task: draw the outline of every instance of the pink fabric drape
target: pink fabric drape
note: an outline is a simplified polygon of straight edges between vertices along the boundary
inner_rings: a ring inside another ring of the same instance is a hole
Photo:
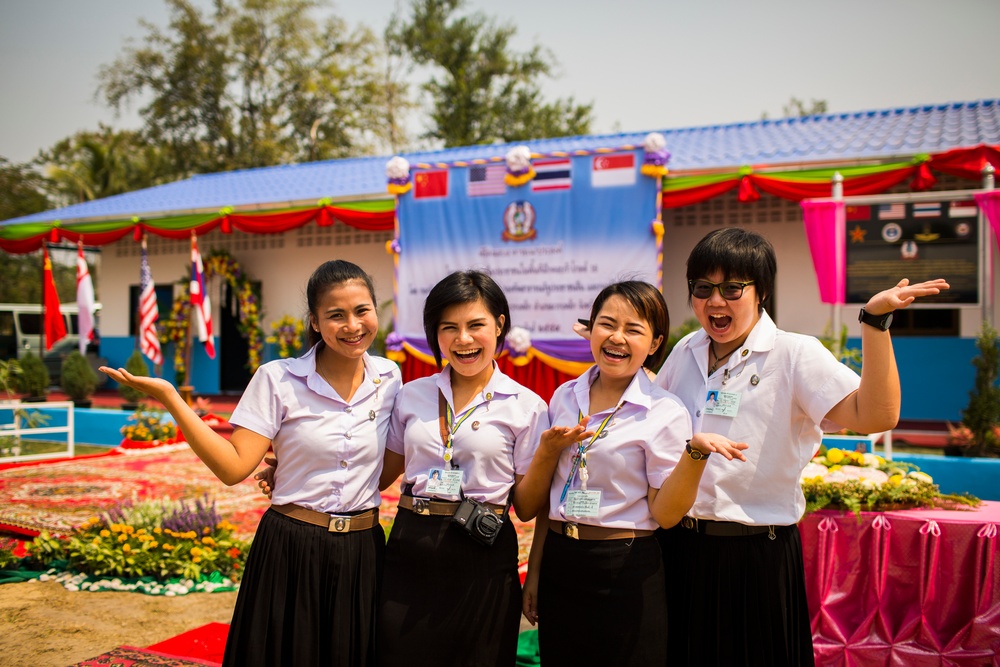
[[[845,204],[841,201],[827,201],[823,202],[803,201],[801,205],[804,213],[804,225],[817,279],[821,301],[828,304],[844,304],[846,272]]]
[[[997,240],[998,248],[1000,248],[1000,190],[994,190],[989,192],[975,194],[974,197],[978,206],[985,214],[994,233],[994,238]]]
[[[852,514],[825,510],[807,515],[799,522],[806,567],[807,597],[811,616],[816,664],[822,667],[864,665],[874,667],[964,665],[993,665],[1000,650],[1000,542],[997,538],[1000,503],[988,502],[975,511],[913,510],[863,514],[860,521]]]

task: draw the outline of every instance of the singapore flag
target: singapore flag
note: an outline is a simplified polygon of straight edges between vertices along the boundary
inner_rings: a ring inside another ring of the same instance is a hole
[[[632,152],[622,154],[600,155],[592,157],[591,183],[594,188],[632,185],[636,184],[636,169],[635,156]]]

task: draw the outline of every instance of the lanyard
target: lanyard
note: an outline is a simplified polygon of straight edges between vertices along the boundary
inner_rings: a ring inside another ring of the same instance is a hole
[[[477,404],[456,422],[454,418],[454,412],[445,400],[443,394],[439,390],[439,422],[442,440],[445,450],[443,455],[443,459],[450,469],[452,466],[451,462],[453,458],[453,436],[461,425],[472,415],[479,406]]]
[[[606,427],[624,403],[619,403],[617,407],[604,419],[595,433],[586,445],[582,442],[578,444],[578,448],[577,453],[573,456],[571,469],[561,494],[560,503],[564,503],[569,490],[573,481],[579,472],[585,491],[586,489],[586,481],[589,477],[589,473],[587,467],[586,455],[589,450],[604,431]],[[580,412],[578,421],[582,421],[584,415]]]

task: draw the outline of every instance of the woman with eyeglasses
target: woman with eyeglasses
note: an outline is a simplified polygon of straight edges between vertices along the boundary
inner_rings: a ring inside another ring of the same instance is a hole
[[[657,531],[664,559],[668,613],[668,665],[810,665],[814,663],[800,536],[796,524],[804,513],[805,501],[798,479],[820,444],[823,431],[846,428],[863,433],[880,432],[896,426],[900,407],[900,384],[888,329],[892,312],[950,287],[941,279],[910,285],[907,279],[873,296],[861,311],[863,360],[861,377],[831,355],[816,338],[779,330],[764,309],[775,289],[776,260],[773,246],[762,235],[738,227],[712,231],[695,246],[687,261],[689,302],[702,328],[677,342],[655,381],[679,397],[691,413],[694,432],[716,433],[749,445],[743,466],[728,466],[714,456],[708,460],[693,507],[676,527]]]

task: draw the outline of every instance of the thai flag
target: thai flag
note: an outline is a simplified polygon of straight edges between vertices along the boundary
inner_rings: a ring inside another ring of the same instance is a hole
[[[538,192],[560,190],[570,190],[572,183],[571,160],[567,158],[558,158],[554,159],[543,159],[535,160],[532,165],[536,173],[535,177],[531,182],[531,191]]]
[[[140,273],[139,318],[139,345],[141,353],[148,357],[154,364],[158,366],[164,363],[157,330],[158,306],[154,283],[148,262],[145,236],[142,241]]]
[[[913,203],[913,218],[937,217],[941,217],[941,203],[930,202],[928,203]]]
[[[205,344],[206,352],[210,358],[215,359],[215,349],[213,335],[213,328],[210,299],[206,291],[206,284],[202,260],[197,246],[196,237],[192,234],[191,254],[192,268],[191,272],[190,295],[194,321],[197,327],[199,341]]]

